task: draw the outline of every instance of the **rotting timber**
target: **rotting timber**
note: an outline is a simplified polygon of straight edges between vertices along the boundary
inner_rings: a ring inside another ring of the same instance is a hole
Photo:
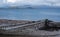
[[[53,22],[54,21],[48,20],[48,19],[45,19],[45,21],[41,22],[42,20],[41,21],[32,21],[32,22],[29,22],[21,25],[10,25],[9,26],[7,25],[6,26],[4,25],[4,26],[0,26],[0,33],[2,33],[2,34],[13,34],[13,35],[34,35],[35,36],[36,35],[36,36],[42,35],[42,32],[44,35],[56,35],[56,33],[55,32],[48,32],[46,30],[50,31],[51,30],[54,31],[54,30],[59,30],[60,29],[60,23],[57,22]],[[44,30],[44,31],[41,31],[41,30]],[[44,32],[44,33],[43,32]]]

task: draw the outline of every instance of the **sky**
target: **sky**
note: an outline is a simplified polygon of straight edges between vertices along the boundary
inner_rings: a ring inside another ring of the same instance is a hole
[[[26,5],[37,6],[41,6],[42,5],[49,6],[53,7],[51,6],[56,7],[60,7],[60,0],[0,0],[0,7],[13,6],[11,7],[18,6]]]

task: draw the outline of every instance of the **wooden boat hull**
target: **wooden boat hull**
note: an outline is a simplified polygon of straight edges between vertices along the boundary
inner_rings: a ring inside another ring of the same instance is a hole
[[[20,36],[20,35],[33,36],[55,36],[60,35],[60,31],[49,31],[37,30],[29,29],[24,30],[20,31],[22,30],[13,30],[1,31],[0,29],[1,33],[0,31],[1,34],[10,35],[16,35]]]

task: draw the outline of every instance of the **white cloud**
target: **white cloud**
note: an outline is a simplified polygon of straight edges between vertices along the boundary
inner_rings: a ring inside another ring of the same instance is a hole
[[[7,0],[7,3],[14,3],[18,0]]]
[[[25,4],[32,5],[42,5],[53,6],[60,6],[60,0],[14,0],[16,1],[8,0],[9,1],[4,0],[6,4],[7,1],[8,3],[8,4],[13,5],[11,4],[16,5],[20,5],[22,4],[27,5]],[[9,3],[9,2],[10,2],[11,3]]]

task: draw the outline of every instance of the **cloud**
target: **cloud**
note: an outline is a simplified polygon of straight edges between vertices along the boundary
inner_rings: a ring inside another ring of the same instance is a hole
[[[42,5],[51,6],[55,6],[60,7],[60,0],[14,0],[16,1],[8,0],[3,0],[3,3],[7,4],[12,6],[12,5],[16,6],[17,4],[17,6],[26,5],[31,5],[35,6],[35,5],[39,6]]]

